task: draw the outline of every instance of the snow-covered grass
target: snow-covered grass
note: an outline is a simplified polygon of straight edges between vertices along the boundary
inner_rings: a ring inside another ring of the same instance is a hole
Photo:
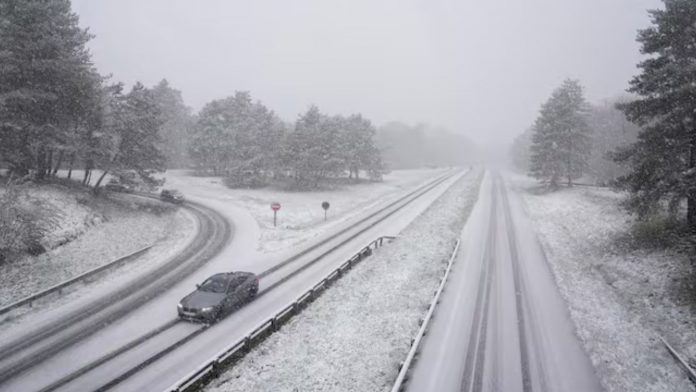
[[[625,238],[631,229],[632,219],[618,206],[624,195],[606,189],[582,187],[564,188],[556,192],[546,192],[531,180],[525,177],[511,175],[513,185],[522,195],[530,217],[534,222],[562,294],[568,304],[573,321],[606,391],[691,391],[695,389],[659,341],[660,334],[681,349],[696,355],[696,339],[693,281],[694,271],[685,257],[665,250],[632,249],[626,246]]]
[[[443,174],[444,170],[424,169],[422,170],[404,170],[396,171],[384,176],[384,182],[368,182],[352,185],[341,186],[331,190],[300,192],[291,192],[272,188],[254,189],[231,189],[225,186],[222,179],[218,177],[195,177],[184,171],[167,171],[165,188],[175,188],[190,196],[220,200],[245,209],[253,216],[260,229],[259,250],[266,253],[274,253],[292,248],[321,234],[362,213],[387,199]],[[277,218],[277,228],[273,224],[273,212],[270,207],[272,202],[282,203]],[[321,206],[322,201],[328,201],[330,205],[326,222],[324,218],[324,211]]]
[[[369,391],[388,390],[397,376],[399,363],[404,359],[410,347],[410,340],[415,334],[440,280],[453,246],[476,200],[482,176],[481,170],[474,170],[460,179],[407,227],[395,241],[379,249],[368,259],[360,264],[317,299],[306,310],[269,338],[233,368],[226,372],[207,389],[213,391]]]
[[[168,238],[181,236],[194,230],[194,223],[190,217],[172,207],[167,207],[156,201],[118,199],[94,198],[83,190],[68,186],[54,185],[31,185],[28,191],[32,198],[47,208],[59,212],[58,226],[43,241],[49,250],[38,256],[26,256],[0,264],[0,305],[7,304],[61,282],[146,246],[156,244]]]

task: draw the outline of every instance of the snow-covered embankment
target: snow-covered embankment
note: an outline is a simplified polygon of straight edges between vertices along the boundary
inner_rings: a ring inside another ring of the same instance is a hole
[[[630,219],[619,205],[623,196],[606,189],[576,187],[551,193],[543,192],[531,179],[512,175],[514,185],[523,197],[530,217],[534,222],[560,290],[568,305],[573,321],[603,385],[608,392],[633,391],[694,391],[693,386],[660,342],[659,336],[664,335],[679,347],[696,349],[694,319],[690,314],[688,305],[680,301],[676,288],[681,280],[691,275],[689,262],[682,257],[663,251],[630,250],[620,246],[618,239],[630,230]]]

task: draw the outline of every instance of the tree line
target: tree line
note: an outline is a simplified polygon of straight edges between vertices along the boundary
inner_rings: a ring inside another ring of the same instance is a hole
[[[293,186],[302,188],[315,187],[334,178],[347,175],[349,179],[359,180],[361,172],[366,172],[371,180],[380,180],[384,170],[380,152],[375,143],[376,128],[370,122],[359,114],[348,116],[331,116],[321,113],[318,107],[312,106],[292,124],[285,123],[260,102],[254,102],[248,92],[237,92],[234,96],[210,102],[201,110],[191,136],[189,151],[194,168],[199,172],[226,176],[228,186],[240,186],[251,187],[264,185],[271,181],[290,181]]]
[[[638,64],[639,72],[630,82],[628,91],[632,96],[617,103],[613,108],[593,109],[587,105],[578,82],[569,80],[557,89],[542,107],[538,118],[531,130],[517,139],[513,147],[513,160],[523,164],[527,158],[530,172],[536,178],[556,186],[563,177],[569,184],[589,171],[593,156],[600,151],[605,180],[629,194],[624,206],[643,220],[665,212],[674,217],[685,216],[688,229],[696,232],[696,82],[696,3],[692,0],[664,0],[664,9],[650,10],[651,25],[639,31],[637,40],[647,58]],[[526,158],[523,153],[525,144],[529,145],[529,154]]]
[[[209,102],[196,116],[185,104],[180,93],[165,80],[150,88],[138,82],[129,89],[97,72],[86,45],[93,37],[87,30],[79,27],[77,14],[72,13],[70,0],[9,0],[0,2],[0,169],[6,169],[11,178],[28,177],[39,180],[56,175],[62,169],[72,178],[74,170],[80,169],[83,183],[99,188],[108,174],[126,183],[133,182],[148,186],[160,184],[156,174],[170,168],[193,167],[200,172],[226,176],[228,184],[235,186],[261,186],[271,179],[286,179],[301,187],[311,187],[344,175],[357,180],[363,172],[373,179],[381,178],[383,168],[380,150],[376,147],[374,126],[359,114],[348,116],[327,116],[313,106],[293,124],[286,124],[260,102],[254,102],[248,92],[237,92],[234,96]]]
[[[166,164],[161,131],[167,122],[162,115],[164,98],[179,93],[167,87],[166,80],[150,90],[138,82],[126,92],[122,83],[113,83],[96,71],[86,45],[92,37],[87,30],[81,28],[68,0],[37,1],[25,0],[0,1],[0,104],[0,161],[13,177],[31,176],[39,180],[56,175],[60,169],[67,168],[69,178],[73,175],[72,170],[78,168],[83,171],[82,181],[86,184],[93,180],[98,188],[107,174],[132,178],[128,173],[133,173],[146,184],[156,184],[154,173],[164,170]],[[99,175],[93,179],[92,174],[97,171]]]

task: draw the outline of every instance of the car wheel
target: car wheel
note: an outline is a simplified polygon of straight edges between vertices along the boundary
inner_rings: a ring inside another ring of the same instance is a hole
[[[247,300],[249,301],[253,299],[256,295],[258,292],[258,287],[251,287],[248,292]]]
[[[213,324],[217,322],[221,317],[221,311],[218,309],[211,314],[208,320],[209,325],[210,324]]]

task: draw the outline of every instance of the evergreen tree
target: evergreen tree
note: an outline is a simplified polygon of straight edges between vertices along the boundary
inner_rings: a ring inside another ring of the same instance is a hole
[[[7,0],[0,2],[0,160],[8,164],[13,172],[23,175],[32,170],[40,177],[50,174],[54,159],[59,160],[74,140],[71,134],[82,120],[84,109],[97,95],[101,81],[92,64],[86,44],[91,38],[90,34],[78,26],[78,18],[71,10],[70,0],[39,1],[35,0]]]
[[[375,145],[375,139],[377,131],[370,121],[364,118],[359,114],[355,114],[343,120],[344,123],[341,147],[345,160],[344,164],[349,173],[349,178],[359,179],[360,170],[374,170],[379,171],[379,166],[381,166],[381,159],[378,159],[379,155],[379,151]]]
[[[554,91],[548,101],[542,105],[539,116],[534,125],[534,133],[532,138],[530,170],[532,176],[542,181],[546,181],[553,187],[557,187],[561,178],[566,178],[568,185],[572,185],[572,180],[581,177],[586,168],[591,146],[590,141],[590,129],[587,124],[586,116],[587,108],[582,89],[578,81],[572,80],[565,80],[561,86]]]
[[[235,96],[211,102],[204,107],[199,116],[189,150],[195,166],[199,171],[211,171],[214,175],[223,174],[229,177],[228,184],[236,186],[258,186],[265,182],[265,178],[277,168],[277,160],[283,139],[283,127],[273,112],[259,102],[253,102],[248,92],[237,92]]]
[[[159,132],[163,122],[160,116],[159,108],[152,93],[140,83],[137,83],[128,94],[117,99],[116,106],[110,114],[112,123],[107,126],[114,130],[110,134],[115,142],[115,148],[109,152],[109,156],[102,156],[97,167],[102,170],[102,174],[93,187],[98,188],[107,174],[111,174],[119,177],[123,180],[128,180],[132,177],[129,173],[135,173],[140,181],[147,186],[155,186],[161,183],[153,175],[165,170],[165,157],[159,149],[160,141]]]
[[[309,181],[315,181],[321,169],[324,153],[324,149],[321,145],[322,126],[326,123],[326,119],[316,106],[312,105],[306,112],[298,118],[293,131],[288,135],[286,151],[285,161],[294,174],[295,181],[302,186],[307,186]]]
[[[696,17],[696,3],[692,0],[665,0],[665,10],[650,10],[653,25],[639,32],[638,41],[648,58],[639,64],[641,72],[631,81],[629,91],[638,95],[638,99],[618,106],[628,118],[643,128],[638,137],[638,141],[628,148],[619,150],[615,156],[618,161],[629,164],[630,173],[620,179],[617,184],[630,191],[631,196],[626,205],[630,210],[642,216],[648,215],[658,207],[661,201],[667,201],[675,208],[683,199],[687,200],[687,222],[692,229],[696,229],[696,105]]]
[[[159,108],[163,122],[161,130],[162,148],[161,148],[167,159],[167,166],[171,168],[183,168],[189,166],[188,148],[191,130],[193,126],[193,119],[190,108],[185,105],[180,91],[172,88],[166,79],[164,79],[151,89],[152,93]]]

